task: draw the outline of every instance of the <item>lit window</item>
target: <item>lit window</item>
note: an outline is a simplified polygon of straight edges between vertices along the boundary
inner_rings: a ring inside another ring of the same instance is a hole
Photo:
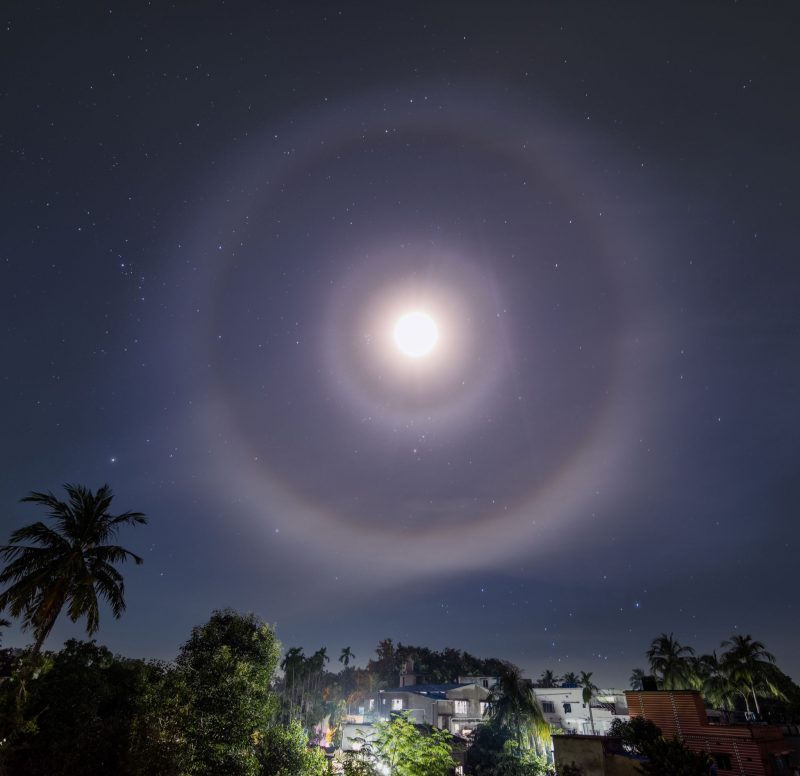
[[[489,705],[485,702],[480,702],[480,713],[483,717],[486,713],[487,705]]]
[[[392,698],[392,711],[398,711],[403,709],[403,702],[402,698]]]
[[[468,711],[468,700],[455,700],[454,705],[455,714],[467,715]]]
[[[374,710],[375,706],[375,699],[369,699],[369,709],[370,711]]]

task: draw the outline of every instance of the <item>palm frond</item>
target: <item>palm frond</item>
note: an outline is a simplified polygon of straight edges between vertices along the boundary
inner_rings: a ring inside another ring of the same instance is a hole
[[[99,597],[108,602],[114,617],[119,618],[125,609],[123,577],[114,566],[131,559],[138,565],[144,560],[134,553],[108,541],[115,538],[121,525],[147,524],[147,517],[139,512],[125,512],[119,515],[109,514],[114,494],[108,485],[103,485],[95,492],[81,485],[64,484],[67,500],[62,502],[52,492],[32,492],[21,501],[44,506],[55,523],[48,525],[40,521],[13,531],[7,545],[0,547],[0,557],[7,562],[0,576],[0,583],[9,585],[0,595],[0,610],[8,610],[13,617],[22,617],[22,628],[34,631],[37,649],[49,633],[60,612],[66,605],[68,616],[74,621],[85,617],[87,632],[92,636],[99,627]]]

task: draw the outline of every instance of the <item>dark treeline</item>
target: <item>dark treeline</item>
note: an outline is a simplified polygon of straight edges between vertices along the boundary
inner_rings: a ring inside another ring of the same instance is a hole
[[[281,650],[273,631],[256,617],[227,610],[215,612],[207,623],[194,629],[173,663],[119,657],[94,642],[68,641],[60,652],[4,651],[5,664],[11,669],[0,686],[0,772],[13,776],[109,776],[139,776],[191,774],[240,774],[244,776],[323,776],[329,769],[320,748],[307,748],[307,737],[297,720],[284,725],[279,718],[281,699],[275,691],[274,678]]]

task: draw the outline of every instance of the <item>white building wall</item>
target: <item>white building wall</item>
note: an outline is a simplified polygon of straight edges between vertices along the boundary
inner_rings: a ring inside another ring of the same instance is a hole
[[[582,688],[556,687],[558,688],[534,688],[534,693],[542,706],[547,720],[552,728],[560,728],[569,733],[582,734],[591,734],[592,730],[589,709],[582,699]],[[616,717],[626,722],[629,718],[624,696],[621,691],[613,690],[599,692],[597,699],[592,701],[592,714],[596,735],[606,735],[612,722]]]

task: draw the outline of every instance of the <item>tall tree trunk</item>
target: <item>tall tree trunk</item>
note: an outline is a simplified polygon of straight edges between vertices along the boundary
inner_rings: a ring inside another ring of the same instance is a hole
[[[592,735],[596,735],[595,728],[593,720],[593,714],[591,704],[591,700],[590,700],[588,705],[590,717],[590,722],[592,733]]]
[[[751,689],[754,700],[755,708],[756,708],[756,712],[760,717],[760,710],[755,689],[753,685],[751,685]]]

